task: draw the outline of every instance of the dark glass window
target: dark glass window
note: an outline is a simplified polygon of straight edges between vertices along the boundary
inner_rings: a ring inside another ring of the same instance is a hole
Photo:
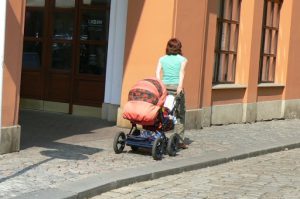
[[[24,42],[23,51],[23,64],[22,64],[24,69],[38,69],[41,67],[42,53],[42,46],[40,42]]]
[[[64,1],[60,0],[55,0],[55,7],[58,8],[74,8],[75,6],[75,0],[62,0]]]
[[[45,0],[26,0],[26,6],[29,7],[44,7],[45,5]]]
[[[83,4],[86,5],[96,5],[109,4],[110,2],[110,0],[83,0]]]
[[[217,21],[217,31],[215,53],[215,63],[214,70],[213,83],[234,83],[235,79],[235,74],[237,55],[238,40],[239,30],[239,24],[240,12],[241,0],[220,0],[219,14]]]
[[[81,44],[80,49],[80,62],[79,71],[80,73],[95,74],[105,74],[107,50],[106,47],[102,46],[95,45]]]
[[[80,36],[79,41],[80,45],[79,66],[78,71],[80,74],[99,75],[105,75],[107,54],[107,47],[109,24],[110,4],[110,0],[96,0],[98,1],[90,0],[84,0],[81,8],[80,23]]]
[[[281,0],[265,0],[264,5],[264,17],[263,21],[262,40],[260,67],[259,82],[274,82],[275,78],[275,68],[276,62],[277,46],[279,27],[280,10],[282,2]]]
[[[43,30],[44,22],[43,24],[44,16],[43,11],[41,10],[27,10],[25,16],[25,29],[24,31],[25,37],[34,37],[38,38],[43,36]]]
[[[106,13],[101,12],[85,11],[82,16],[81,26],[80,37],[81,40],[106,40],[108,37],[108,30],[107,25],[108,27],[108,18]]]
[[[53,31],[53,39],[61,39],[72,40],[73,36],[74,18],[74,14],[72,13],[57,12],[54,16]]]
[[[69,70],[71,69],[72,59],[72,45],[68,43],[53,43],[52,46],[52,68],[54,69],[65,70]]]

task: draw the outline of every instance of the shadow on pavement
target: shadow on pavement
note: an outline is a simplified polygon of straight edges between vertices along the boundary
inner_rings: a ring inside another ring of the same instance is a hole
[[[83,117],[66,114],[53,113],[37,111],[26,110],[22,110],[20,113],[21,137],[21,150],[34,146],[37,146],[49,148],[58,148],[57,144],[62,143],[71,144],[70,146],[77,143],[111,138],[115,135],[119,128],[115,126],[115,122],[110,122],[97,118],[87,117]]]
[[[0,183],[6,182],[5,181],[13,178],[23,174],[30,170],[35,168],[42,164],[43,164],[50,161],[54,159],[55,158],[49,158],[47,159],[46,159],[35,164],[29,166],[11,175],[4,178],[2,178],[0,179]]]
[[[103,149],[96,148],[77,145],[54,142],[49,144],[45,144],[42,146],[50,150],[44,150],[40,152],[41,154],[42,155],[47,156],[52,158],[70,160],[83,160],[88,159],[88,156],[86,155],[92,155],[99,152],[103,151]]]
[[[3,182],[21,175],[31,170],[36,168],[41,165],[49,162],[52,160],[58,159],[69,160],[85,160],[89,158],[88,155],[90,155],[103,151],[103,149],[100,149],[96,148],[77,145],[67,144],[55,142],[50,142],[52,143],[47,143],[43,144],[43,147],[48,149],[40,152],[42,156],[47,156],[48,158],[31,165],[28,166],[20,170],[9,176],[0,179],[0,184]]]
[[[83,160],[88,159],[88,155],[90,155],[103,151],[103,149],[88,147],[76,145],[67,144],[59,143],[53,143],[48,145],[44,145],[44,147],[51,148],[53,148],[53,150],[45,150],[40,152],[42,156],[43,155],[49,157],[49,158],[43,160],[32,165],[26,167],[20,170],[9,176],[0,179],[0,183],[1,183],[7,180],[14,178],[27,172],[41,165],[51,161],[52,160],[56,159],[73,160]]]

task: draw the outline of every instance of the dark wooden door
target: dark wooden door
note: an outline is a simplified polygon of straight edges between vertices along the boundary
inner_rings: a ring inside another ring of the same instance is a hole
[[[77,42],[76,55],[77,55],[76,59],[77,63],[76,65],[74,79],[73,102],[74,104],[95,106],[100,106],[104,98],[105,76],[106,70],[107,50],[108,38],[110,5],[110,1],[106,0],[99,1],[92,3],[86,1],[86,3],[80,1],[78,16],[78,34],[79,36]]]
[[[21,97],[37,99],[49,101],[62,102],[70,104],[69,112],[71,113],[73,104],[92,106],[100,107],[104,99],[104,95],[107,49],[110,2],[109,0],[49,0],[37,5],[27,0],[24,43],[22,79],[21,86]]]
[[[47,101],[52,101],[69,103],[71,101],[72,83],[72,75],[75,62],[75,56],[76,20],[76,7],[78,2],[74,1],[48,1],[49,5],[48,12],[49,12],[48,23],[48,29],[46,53],[46,67],[44,75],[45,75],[45,88],[44,99]]]
[[[42,100],[44,96],[45,85],[44,80],[44,76],[46,63],[46,59],[47,33],[47,25],[48,11],[46,3],[32,3],[28,0],[27,4],[25,16],[24,39],[23,50],[23,63],[22,67],[21,90],[21,97]]]

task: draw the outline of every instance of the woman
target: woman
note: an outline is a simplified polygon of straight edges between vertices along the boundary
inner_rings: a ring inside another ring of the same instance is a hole
[[[180,147],[184,149],[188,147],[184,144],[184,139],[185,111],[185,98],[183,90],[183,83],[185,74],[185,70],[187,62],[187,59],[183,56],[181,51],[182,45],[180,41],[175,38],[173,38],[168,41],[166,49],[166,55],[162,56],[159,60],[156,71],[156,77],[161,80],[161,71],[162,73],[162,80],[168,90],[169,94],[175,95],[179,95],[180,101],[177,114],[176,115],[177,120],[174,128],[176,133],[180,136],[181,144],[180,142]]]

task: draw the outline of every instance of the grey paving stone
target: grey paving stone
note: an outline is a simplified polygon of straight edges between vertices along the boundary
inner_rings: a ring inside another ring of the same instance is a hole
[[[300,149],[293,149],[295,150],[283,151],[274,153],[242,160],[235,161],[209,168],[206,168],[178,174],[161,178],[155,180],[133,184],[121,189],[127,190],[130,189],[130,193],[126,194],[134,196],[137,186],[139,191],[143,187],[148,190],[150,190],[146,193],[154,196],[159,196],[168,193],[164,198],[239,198],[266,198],[270,199],[277,198],[299,198],[300,194],[300,182],[295,183],[295,179],[300,179],[300,169],[298,166],[300,163],[300,159],[294,159],[294,157],[300,157]],[[199,181],[202,181],[203,177],[208,179],[205,185],[199,186]],[[169,183],[173,185],[171,188],[169,187],[160,186],[160,185]],[[93,198],[94,199],[102,199],[102,194]],[[173,180],[176,178],[176,182]]]
[[[106,184],[110,182],[109,189],[140,181],[162,177],[166,175],[207,167],[234,160],[281,150],[287,147],[296,148],[300,146],[300,120],[284,120],[261,122],[250,124],[235,124],[223,126],[214,126],[198,130],[192,130],[186,131],[186,137],[190,139],[189,149],[180,151],[175,157],[164,156],[162,161],[154,161],[148,151],[133,152],[126,146],[124,152],[118,155],[113,152],[112,146],[114,134],[121,129],[99,120],[64,115],[29,112],[21,113],[22,134],[24,142],[22,150],[16,153],[0,155],[0,198],[8,198],[41,190],[56,189],[64,190],[63,187],[97,176],[106,176]],[[93,194],[98,193],[101,186],[93,186],[89,188],[82,186],[77,193],[83,193],[87,194],[86,189],[94,190]],[[209,182],[209,176],[205,175],[204,180]],[[298,183],[300,179],[293,179],[293,182]],[[123,178],[118,180],[115,176]]]

